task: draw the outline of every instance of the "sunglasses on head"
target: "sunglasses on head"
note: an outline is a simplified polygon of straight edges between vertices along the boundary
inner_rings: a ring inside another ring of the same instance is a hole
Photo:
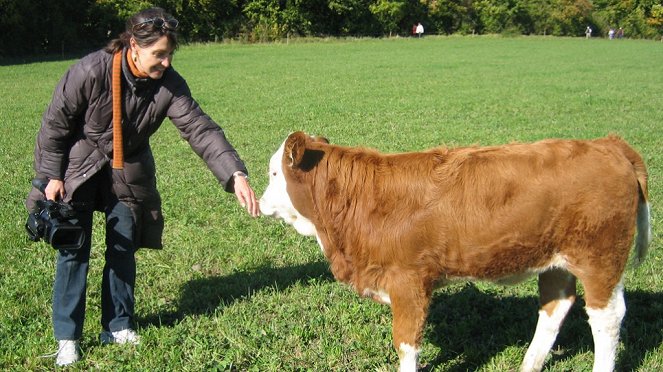
[[[136,31],[138,29],[147,25],[153,25],[157,28],[160,28],[164,30],[176,30],[179,23],[177,19],[173,18],[168,19],[160,18],[151,18],[138,23],[134,25],[132,31]]]

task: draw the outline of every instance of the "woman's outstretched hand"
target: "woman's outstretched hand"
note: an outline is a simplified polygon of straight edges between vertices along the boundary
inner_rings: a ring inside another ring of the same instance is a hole
[[[247,178],[242,176],[235,176],[234,179],[234,186],[235,194],[241,206],[246,209],[249,214],[253,217],[256,217],[260,215],[258,202],[256,198],[255,193],[249,184]]]

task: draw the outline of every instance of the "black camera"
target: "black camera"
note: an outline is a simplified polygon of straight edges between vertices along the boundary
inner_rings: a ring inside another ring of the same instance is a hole
[[[38,212],[30,213],[25,225],[29,239],[36,242],[42,239],[56,249],[71,250],[80,249],[84,243],[85,239],[85,232],[81,226],[74,225],[71,220],[76,218],[76,212],[71,205],[65,203],[48,200],[37,201]],[[47,183],[40,179],[36,179],[32,183],[43,195]]]

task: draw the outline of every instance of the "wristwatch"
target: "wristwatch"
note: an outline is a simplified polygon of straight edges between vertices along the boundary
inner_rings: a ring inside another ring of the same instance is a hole
[[[242,171],[237,171],[233,173],[233,178],[238,177],[243,177],[248,180],[248,175]]]

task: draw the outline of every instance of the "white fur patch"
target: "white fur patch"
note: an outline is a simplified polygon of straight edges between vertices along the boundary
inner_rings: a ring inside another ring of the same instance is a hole
[[[545,310],[539,310],[539,316],[534,336],[527,351],[520,370],[524,372],[535,371],[540,371],[550,350],[551,349],[558,334],[562,323],[565,317],[574,302],[566,299],[561,299],[550,316]]]
[[[270,159],[269,170],[269,183],[259,202],[261,214],[281,219],[285,222],[293,226],[299,234],[306,236],[316,236],[317,232],[313,223],[309,220],[301,215],[294,207],[286,189],[286,180],[283,173],[282,164],[282,160],[285,141]]]
[[[417,372],[417,367],[419,350],[415,347],[411,345],[402,342],[399,346],[399,351],[400,365],[399,372]]]
[[[381,303],[390,305],[391,303],[390,297],[388,293],[386,291],[382,290],[375,290],[367,288],[365,288],[362,294],[363,296],[372,298],[376,301]]]
[[[613,371],[619,337],[621,322],[625,314],[626,310],[623,294],[623,285],[621,281],[614,289],[611,298],[606,307],[602,309],[586,308],[586,311],[589,317],[588,321],[591,327],[594,340],[594,363],[593,372],[609,371]]]
[[[316,231],[316,238],[317,242],[320,247],[321,250],[324,255],[325,251],[325,248],[319,236]]]

